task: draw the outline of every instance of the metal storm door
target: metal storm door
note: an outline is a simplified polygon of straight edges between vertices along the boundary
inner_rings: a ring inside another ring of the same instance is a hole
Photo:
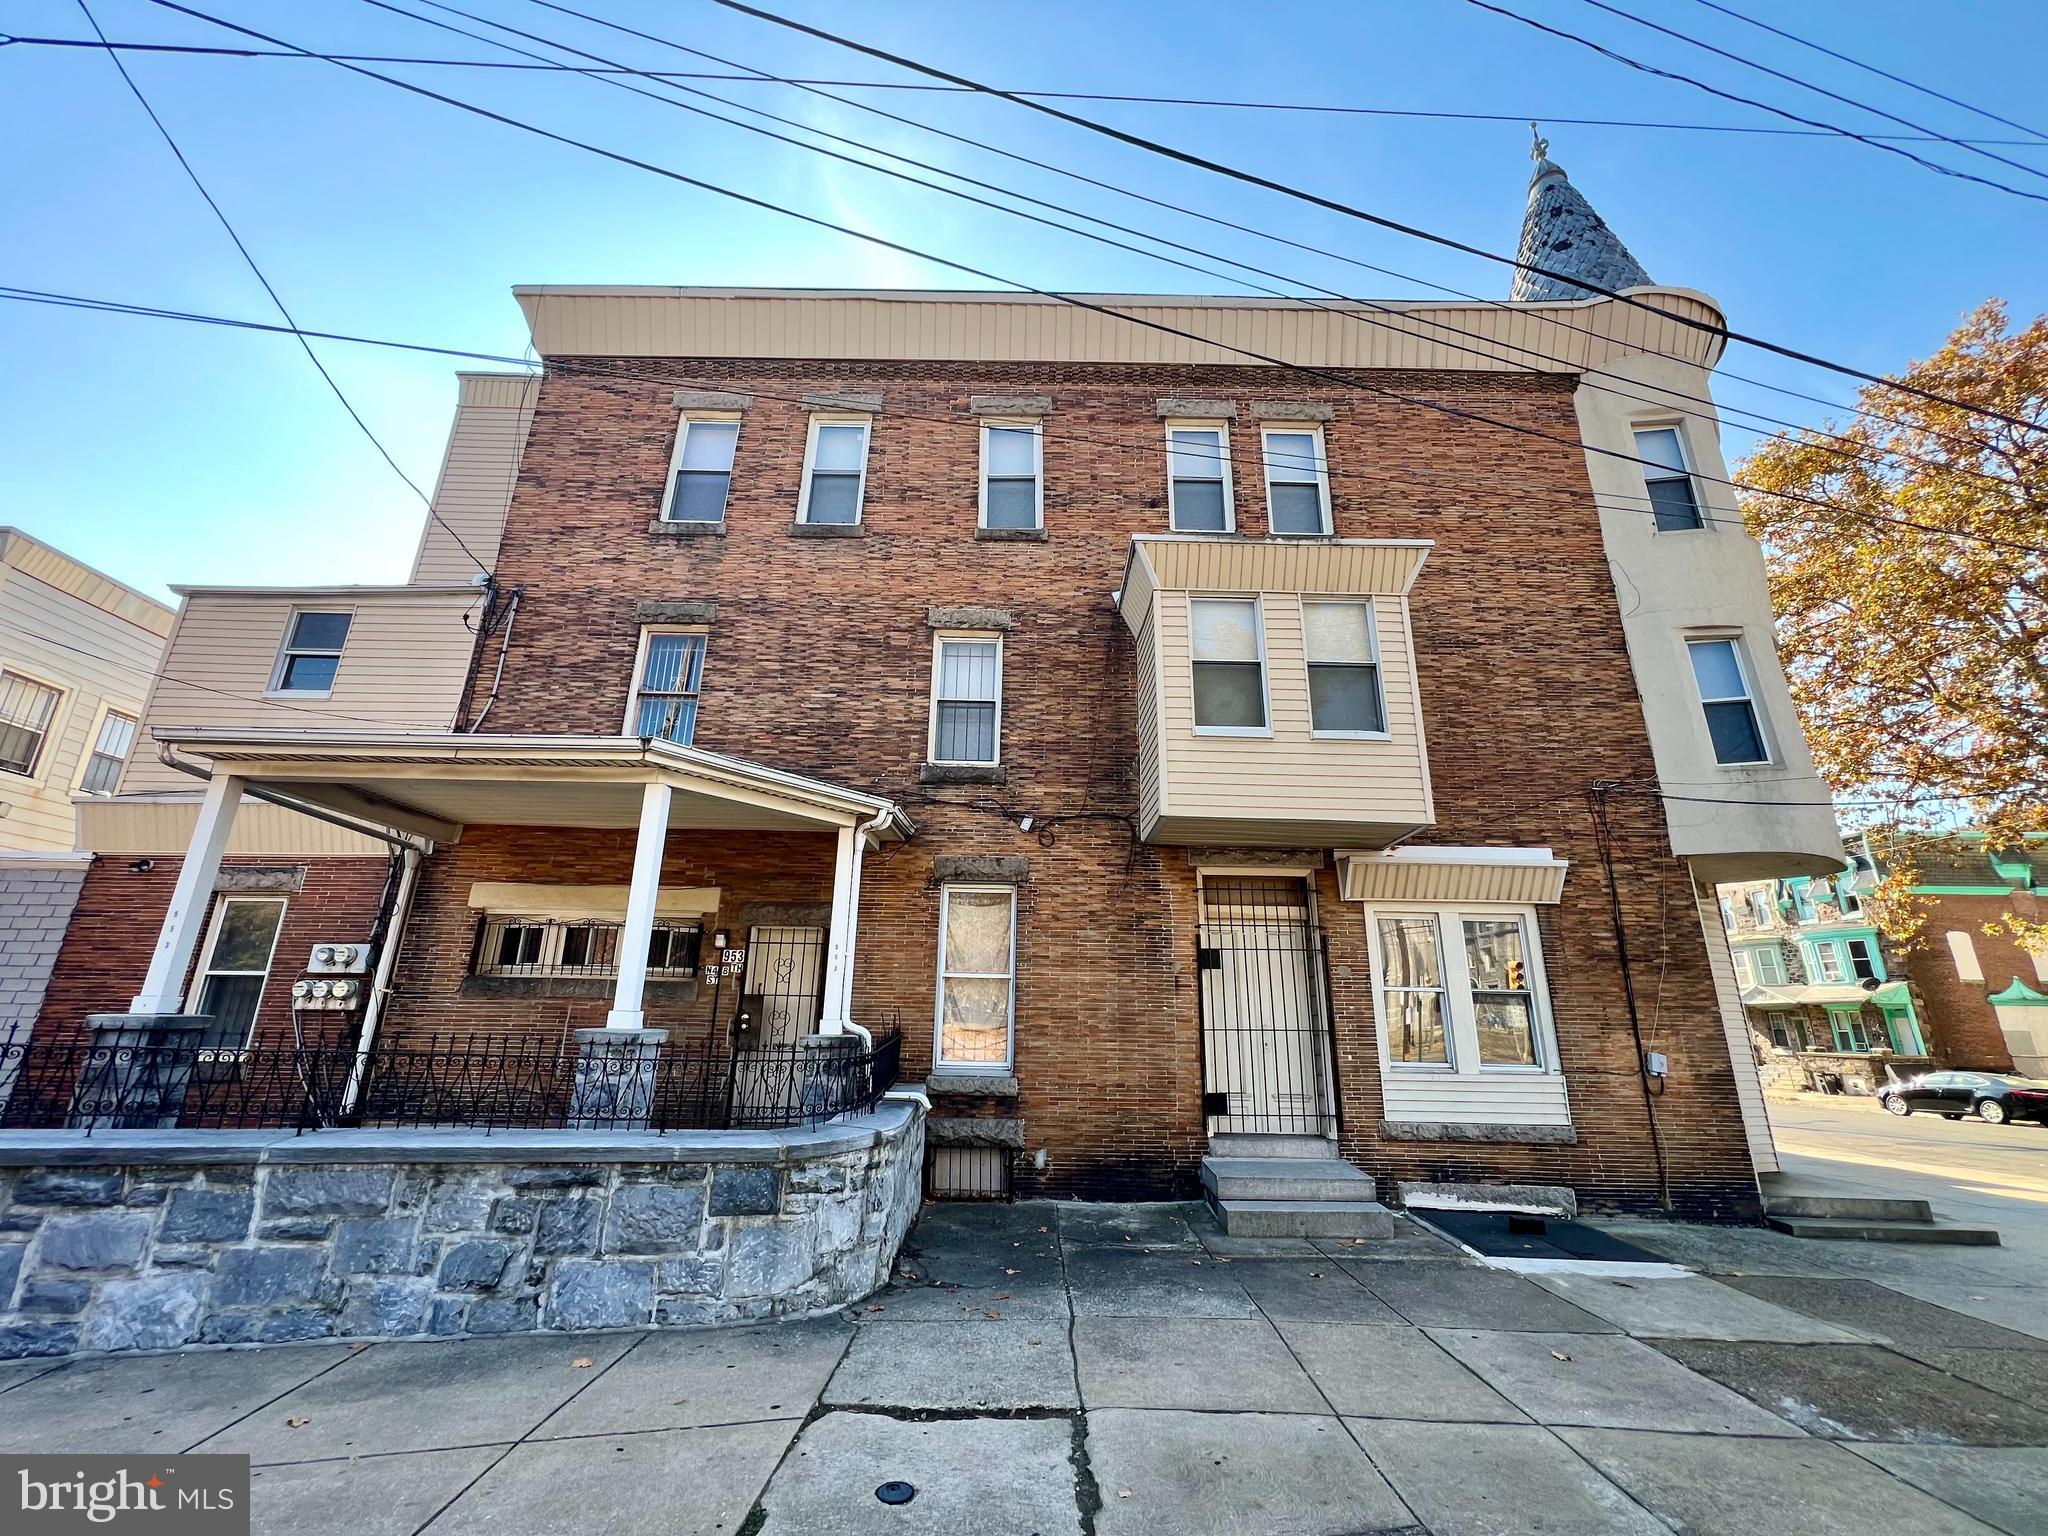
[[[1198,954],[1206,1120],[1209,1131],[1268,1134],[1329,1134],[1334,1128],[1328,1073],[1328,1015],[1322,980],[1321,947],[1306,882],[1299,878],[1212,878],[1204,880]]]
[[[826,931],[816,927],[758,926],[750,929],[743,992],[747,998],[760,1000],[754,1045],[791,1048],[800,1037],[815,1033],[821,1014]]]

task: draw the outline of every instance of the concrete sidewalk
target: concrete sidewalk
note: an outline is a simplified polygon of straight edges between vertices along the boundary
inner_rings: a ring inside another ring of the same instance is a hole
[[[2048,1531],[2048,1290],[2032,1264],[1995,1250],[1905,1252],[1806,1242],[1765,1231],[1612,1223],[1618,1234],[1707,1272],[1688,1279],[1525,1278],[1478,1267],[1414,1222],[1372,1243],[1228,1239],[1199,1205],[928,1207],[888,1288],[840,1319],[735,1330],[300,1347],[0,1367],[0,1450],[195,1450],[248,1453],[255,1463],[254,1529],[265,1532],[768,1533],[1362,1533],[1807,1533]],[[875,1490],[896,1480],[916,1489],[908,1504],[883,1504]]]

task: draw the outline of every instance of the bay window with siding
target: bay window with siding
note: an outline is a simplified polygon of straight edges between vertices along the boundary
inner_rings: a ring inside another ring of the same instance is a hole
[[[112,794],[116,788],[127,757],[131,751],[137,727],[137,718],[121,711],[109,709],[103,714],[79,783],[80,791],[95,794]]]
[[[995,766],[1000,760],[1000,731],[1002,644],[1000,636],[942,635],[935,638],[933,697],[928,760],[937,765]]]
[[[1013,1062],[1015,914],[1016,896],[1014,887],[946,886],[941,893],[938,994],[935,1023],[935,1067],[942,1070],[1007,1071]]]
[[[986,423],[982,430],[981,527],[994,530],[1036,530],[1042,526],[1042,436],[1038,423]]]
[[[1385,1059],[1389,1070],[1428,1069],[1463,1074],[1553,1071],[1547,999],[1542,986],[1533,909],[1431,907],[1368,909],[1367,921]]]
[[[1233,735],[1264,735],[1269,733],[1264,647],[1259,599],[1252,597],[1196,597],[1189,600],[1189,624],[1194,728],[1198,734]]]
[[[1228,430],[1221,426],[1173,426],[1168,429],[1169,525],[1175,532],[1231,532],[1235,526],[1230,486]]]
[[[0,772],[32,777],[38,772],[44,750],[62,695],[60,691],[15,672],[0,670]]]
[[[644,630],[642,654],[628,715],[627,734],[689,745],[693,741],[706,640],[702,633]]]
[[[681,523],[714,524],[724,522],[740,422],[732,419],[684,417],[680,423],[667,505],[663,513],[666,521]]]
[[[1377,737],[1387,734],[1371,603],[1365,599],[1303,600],[1304,647],[1309,687],[1312,731],[1318,736]]]
[[[861,523],[870,427],[869,421],[813,418],[797,521],[803,524],[852,526]]]

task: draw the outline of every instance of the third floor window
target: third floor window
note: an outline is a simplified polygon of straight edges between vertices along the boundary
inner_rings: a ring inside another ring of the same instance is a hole
[[[869,433],[868,421],[839,421],[813,418],[798,516],[800,523],[846,525],[858,524],[861,520]]]
[[[730,485],[739,423],[734,420],[685,418],[680,424],[668,504],[664,515],[668,521],[713,524],[724,520]]]
[[[1230,490],[1227,430],[1219,426],[1172,427],[1168,431],[1171,529],[1178,532],[1230,532],[1234,526]]]

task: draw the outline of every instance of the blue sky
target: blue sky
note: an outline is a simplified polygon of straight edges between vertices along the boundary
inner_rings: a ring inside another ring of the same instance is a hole
[[[311,61],[128,55],[130,67],[303,326],[514,354],[527,339],[509,288],[519,282],[969,286],[958,274],[611,164]],[[403,580],[422,521],[420,504],[361,437],[289,338],[0,303],[0,521],[17,524],[134,584]],[[1850,141],[1548,125],[1553,153],[1657,279],[1715,293],[1736,327],[1877,371],[1931,351],[1967,308],[2000,294],[2023,319],[2048,306],[2048,205],[1954,180]],[[1001,86],[1784,127],[1780,120],[1639,74],[1456,0],[1311,5],[1044,3],[1032,8],[910,0],[856,7],[773,0],[770,7]],[[1,283],[273,321],[268,303],[102,53],[0,46]],[[804,153],[575,75],[389,66],[387,72],[624,152],[1048,288],[1215,292],[1224,285]],[[1513,250],[1528,172],[1526,126],[1078,103],[1073,109],[1488,248]],[[908,115],[1409,275],[1491,297],[1505,293],[1506,270],[1174,165],[1000,102],[923,94],[848,92]],[[1989,0],[1944,14],[1894,0],[1733,1],[1745,10],[2022,121],[2041,116],[2032,64],[2048,47],[2048,6]],[[701,88],[1360,297],[1425,296],[1427,289],[1143,207],[780,87],[706,82]],[[447,361],[327,343],[321,355],[401,466],[430,490],[454,397]],[[886,67],[696,0],[566,0],[581,9],[778,73],[901,79]],[[354,0],[194,0],[196,7],[321,50],[507,60],[513,56]],[[1681,0],[1625,0],[1639,13],[1958,136],[2013,134]],[[1670,68],[1867,132],[1888,125],[1568,0],[1503,0],[1513,8]],[[522,0],[450,0],[468,10],[644,69],[706,66]],[[231,44],[228,33],[140,0],[91,0],[115,40]],[[90,36],[75,0],[12,0],[3,27],[15,36]],[[1738,347],[1727,361],[1737,371],[1842,401],[1852,384]],[[1724,382],[1723,402],[1813,422],[1822,408]],[[2047,194],[2048,182],[1942,146],[1942,158]],[[1998,151],[2048,170],[2048,146]]]

